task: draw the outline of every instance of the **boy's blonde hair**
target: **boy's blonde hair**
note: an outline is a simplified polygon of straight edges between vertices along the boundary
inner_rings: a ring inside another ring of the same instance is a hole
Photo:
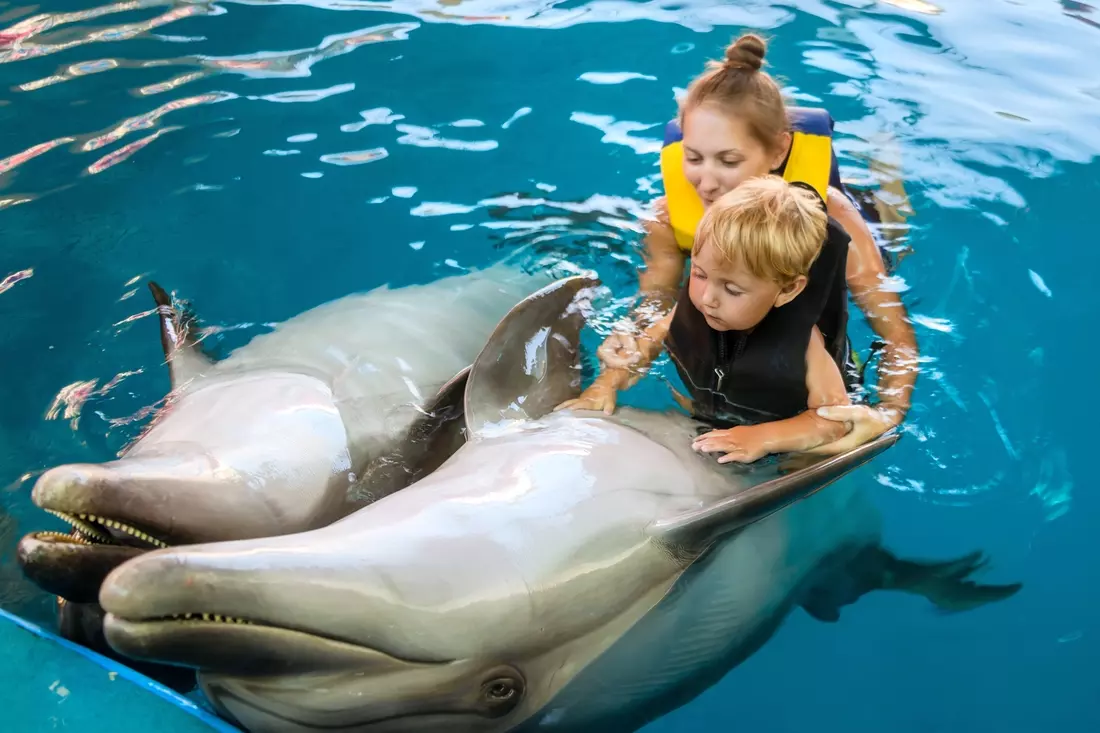
[[[799,277],[808,275],[811,266],[820,253],[826,237],[828,217],[817,194],[805,188],[791,185],[778,176],[768,175],[747,180],[714,202],[704,213],[697,230],[691,255],[696,256],[703,245],[709,243],[730,263],[744,266],[753,276],[786,286]]]

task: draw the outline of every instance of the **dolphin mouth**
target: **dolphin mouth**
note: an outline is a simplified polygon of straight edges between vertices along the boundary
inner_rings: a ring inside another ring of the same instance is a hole
[[[220,714],[244,729],[292,730],[371,731],[375,733],[407,733],[412,730],[470,730],[468,720],[489,721],[509,714],[523,699],[524,677],[515,667],[502,663],[487,667],[483,661],[464,659],[411,660],[367,646],[257,621],[209,613],[186,613],[157,618],[129,619],[108,612],[103,621],[104,638],[114,651],[129,659],[195,669],[200,675],[201,687]],[[311,697],[315,684],[334,694],[355,694],[354,709],[339,712]],[[505,696],[498,692],[504,682],[515,687],[505,688]]]
[[[86,545],[122,545],[144,550],[161,549],[169,547],[168,543],[149,532],[129,524],[107,517],[87,513],[72,514],[48,508],[43,510],[70,524],[73,528],[69,535],[55,532],[44,532],[34,533],[39,539],[58,542],[67,542]]]
[[[127,561],[144,553],[150,549],[131,545],[98,543],[89,539],[74,527],[70,534],[48,531],[31,533],[22,538],[16,548],[17,559],[25,576],[43,590],[65,600],[77,603],[96,603],[102,582],[112,570]]]
[[[112,570],[128,560],[152,550],[170,547],[169,543],[142,528],[95,514],[73,514],[51,509],[44,510],[71,525],[71,532],[43,531],[29,533],[22,538],[17,549],[17,557],[25,576],[45,591],[72,602],[89,603],[97,600],[100,585]]]
[[[103,625],[106,640],[115,651],[130,658],[233,675],[285,675],[305,670],[310,672],[355,670],[366,671],[398,667],[436,667],[450,664],[452,660],[434,661],[406,660],[381,651],[340,640],[248,619],[213,613],[178,613],[163,617],[129,619],[107,612]]]

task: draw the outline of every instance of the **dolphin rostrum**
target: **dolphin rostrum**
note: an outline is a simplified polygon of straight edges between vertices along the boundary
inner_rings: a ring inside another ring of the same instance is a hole
[[[600,413],[549,410],[579,391],[579,333],[594,280],[577,276],[556,283],[525,299],[501,322],[472,367],[463,393],[467,441],[434,472],[325,528],[285,536],[158,550],[127,562],[109,574],[101,590],[106,639],[123,656],[198,668],[200,686],[221,714],[249,731],[477,732],[534,731],[632,731],[692,699],[763,645],[795,607],[828,622],[867,591],[886,589],[920,594],[942,609],[961,610],[1010,597],[1020,585],[978,585],[968,577],[981,565],[981,553],[942,563],[900,560],[880,544],[880,516],[853,480],[837,480],[894,444],[895,434],[800,469],[775,459],[747,466],[722,463],[689,447],[700,425],[685,415],[621,408],[611,418]]]
[[[99,626],[95,606],[103,577],[119,563],[155,547],[286,534],[323,526],[429,471],[460,443],[425,434],[425,426],[448,435],[422,413],[428,401],[450,380],[462,386],[467,369],[502,316],[520,300],[552,280],[547,272],[528,274],[512,264],[500,263],[485,269],[399,289],[384,287],[334,300],[293,317],[216,362],[202,354],[192,321],[179,312],[163,289],[151,282],[172,389],[148,428],[115,460],[99,464],[67,464],[47,470],[35,483],[33,503],[74,525],[71,533],[37,532],[23,537],[17,552],[25,574],[42,588],[62,598],[62,631],[95,648]],[[412,430],[432,451],[407,443]]]

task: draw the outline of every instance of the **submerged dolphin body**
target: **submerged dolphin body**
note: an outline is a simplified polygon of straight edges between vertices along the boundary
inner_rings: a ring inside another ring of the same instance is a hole
[[[199,350],[190,323],[174,309],[167,294],[152,282],[173,390],[147,430],[115,460],[100,464],[71,464],[49,469],[38,480],[32,493],[34,503],[74,524],[73,533],[36,532],[23,538],[17,553],[26,575],[40,586],[73,604],[62,608],[62,626],[75,640],[96,648],[100,626],[95,607],[103,577],[120,563],[155,547],[286,534],[323,526],[431,470],[460,443],[433,442],[434,455],[406,444],[410,430],[423,423],[422,407],[446,382],[469,366],[502,316],[519,301],[552,280],[548,273],[528,274],[509,264],[498,265],[426,284],[346,296],[297,315],[214,363]]]
[[[724,465],[689,448],[699,424],[684,416],[622,408],[613,415],[549,410],[579,390],[578,337],[589,280],[572,277],[526,299],[502,321],[470,371],[463,398],[469,442],[423,479],[325,528],[287,536],[160,550],[127,562],[107,577],[101,592],[107,641],[124,656],[197,667],[202,688],[219,711],[249,731],[466,731],[632,731],[698,695],[765,643],[793,609],[800,606],[821,620],[835,620],[841,607],[878,588],[922,594],[941,608],[960,610],[1011,596],[1019,585],[983,586],[969,580],[980,555],[940,564],[903,561],[882,548],[877,511],[850,481],[834,481],[892,445],[895,435],[789,473],[775,461],[750,466]]]

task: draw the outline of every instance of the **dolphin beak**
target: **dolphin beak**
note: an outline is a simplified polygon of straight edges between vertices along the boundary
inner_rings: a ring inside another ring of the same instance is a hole
[[[117,545],[91,545],[77,542],[53,533],[36,533],[25,536],[17,545],[17,558],[27,578],[47,592],[75,603],[93,603],[97,601],[102,582],[113,569],[126,561],[143,553],[144,549]]]
[[[387,674],[410,667],[435,667],[448,661],[406,661],[377,650],[272,623],[264,618],[276,615],[261,590],[233,571],[220,569],[219,564],[233,565],[235,560],[248,563],[247,554],[233,551],[248,541],[149,552],[113,570],[104,581],[98,598],[105,612],[104,631],[109,646],[127,657],[238,675],[283,675],[298,672],[337,672],[351,670],[372,674]],[[251,618],[230,615],[218,609],[229,609],[229,613],[253,612]],[[202,552],[207,547],[225,548],[220,552]],[[255,568],[265,575],[261,559]],[[278,572],[269,566],[266,575]]]
[[[190,453],[179,455],[127,457],[102,464],[72,464],[55,467],[40,476],[32,492],[32,501],[40,508],[62,516],[71,523],[75,517],[96,532],[126,543],[133,541],[147,549],[152,547],[246,536],[255,527],[269,527],[273,521],[268,508],[243,486],[240,491],[226,491],[231,485],[244,483],[235,471],[222,469],[207,455]],[[242,502],[248,504],[247,511],[241,509]]]

